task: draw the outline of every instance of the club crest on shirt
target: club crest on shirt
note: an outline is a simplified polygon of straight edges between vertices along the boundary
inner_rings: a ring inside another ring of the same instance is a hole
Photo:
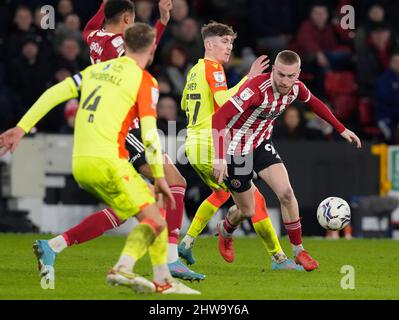
[[[254,95],[254,92],[249,88],[247,88],[241,92],[240,97],[243,101],[247,101],[248,99]]]
[[[230,182],[233,188],[237,189],[241,187],[241,183],[240,180],[236,179],[232,179],[231,182]]]
[[[291,104],[295,99],[295,96],[289,95],[291,96],[288,96],[287,100],[287,104]]]
[[[217,82],[222,83],[220,82],[225,82],[225,76],[223,71],[215,71],[214,73],[213,71],[214,78]]]

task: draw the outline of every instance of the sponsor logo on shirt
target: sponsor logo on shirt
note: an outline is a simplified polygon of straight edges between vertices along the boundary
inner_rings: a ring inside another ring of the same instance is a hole
[[[232,98],[237,105],[241,107],[242,106],[244,102],[237,96],[233,96]]]
[[[261,119],[265,120],[266,119],[274,119],[278,117],[278,116],[284,112],[284,110],[276,110],[272,112],[266,111],[262,111],[259,115],[258,117]]]
[[[111,42],[114,47],[117,48],[121,46],[121,44],[122,46],[124,42],[122,37],[120,36],[117,37],[113,39],[112,40]]]
[[[152,104],[152,108],[155,109],[156,109],[156,107],[158,102],[159,94],[159,90],[157,88],[153,87],[151,88]]]
[[[247,101],[248,99],[254,95],[254,92],[249,88],[247,88],[241,92],[240,97],[243,101]]]
[[[214,73],[213,71],[214,78],[216,81],[220,83],[225,82],[225,76],[223,71],[215,71]]]

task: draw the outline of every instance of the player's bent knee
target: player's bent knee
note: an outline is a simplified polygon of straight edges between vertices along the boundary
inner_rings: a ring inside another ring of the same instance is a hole
[[[292,187],[288,186],[280,191],[279,193],[278,191],[278,197],[281,203],[286,204],[288,204],[295,200],[295,196]]]

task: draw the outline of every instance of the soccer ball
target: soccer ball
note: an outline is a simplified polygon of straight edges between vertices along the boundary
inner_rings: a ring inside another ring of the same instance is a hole
[[[350,208],[347,202],[341,198],[337,197],[329,197],[322,201],[318,207],[317,212],[317,218],[320,225],[324,228],[328,230],[335,230],[333,231],[341,230],[349,224],[351,217],[351,213]]]

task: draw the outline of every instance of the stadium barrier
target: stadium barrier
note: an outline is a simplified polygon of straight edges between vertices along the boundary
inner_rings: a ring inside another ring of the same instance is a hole
[[[91,212],[103,206],[76,185],[72,178],[71,171],[72,136],[66,135],[37,134],[22,141],[19,149],[7,160],[1,172],[1,197],[5,203],[3,210],[20,210],[29,212],[29,218],[43,232],[60,232],[78,222]],[[361,150],[342,142],[328,141],[275,141],[274,143],[288,170],[291,182],[300,206],[300,212],[303,222],[304,235],[324,235],[323,231],[318,224],[316,218],[316,208],[321,201],[330,196],[338,196],[350,201],[353,197],[378,195],[380,178],[379,157],[371,153],[372,145],[366,143]],[[184,161],[184,137],[173,138],[167,137],[162,139],[163,148],[173,160],[183,164],[178,166],[188,183],[186,199],[191,190],[202,183],[198,178],[193,178],[192,168]],[[281,225],[278,200],[270,189],[258,180],[256,183],[265,196],[268,206],[271,210],[273,222],[279,231]],[[397,165],[399,157],[399,150],[395,149],[395,162],[391,162],[392,180],[399,181]],[[184,217],[183,232],[190,222],[187,217],[192,217],[195,208],[191,205],[189,214]],[[202,194],[196,198],[198,205],[208,194]],[[127,225],[120,229],[119,233],[126,233],[131,226]],[[217,217],[210,224],[209,232],[213,230]],[[226,208],[219,211],[219,217],[223,215]],[[399,184],[394,182],[395,188]]]

